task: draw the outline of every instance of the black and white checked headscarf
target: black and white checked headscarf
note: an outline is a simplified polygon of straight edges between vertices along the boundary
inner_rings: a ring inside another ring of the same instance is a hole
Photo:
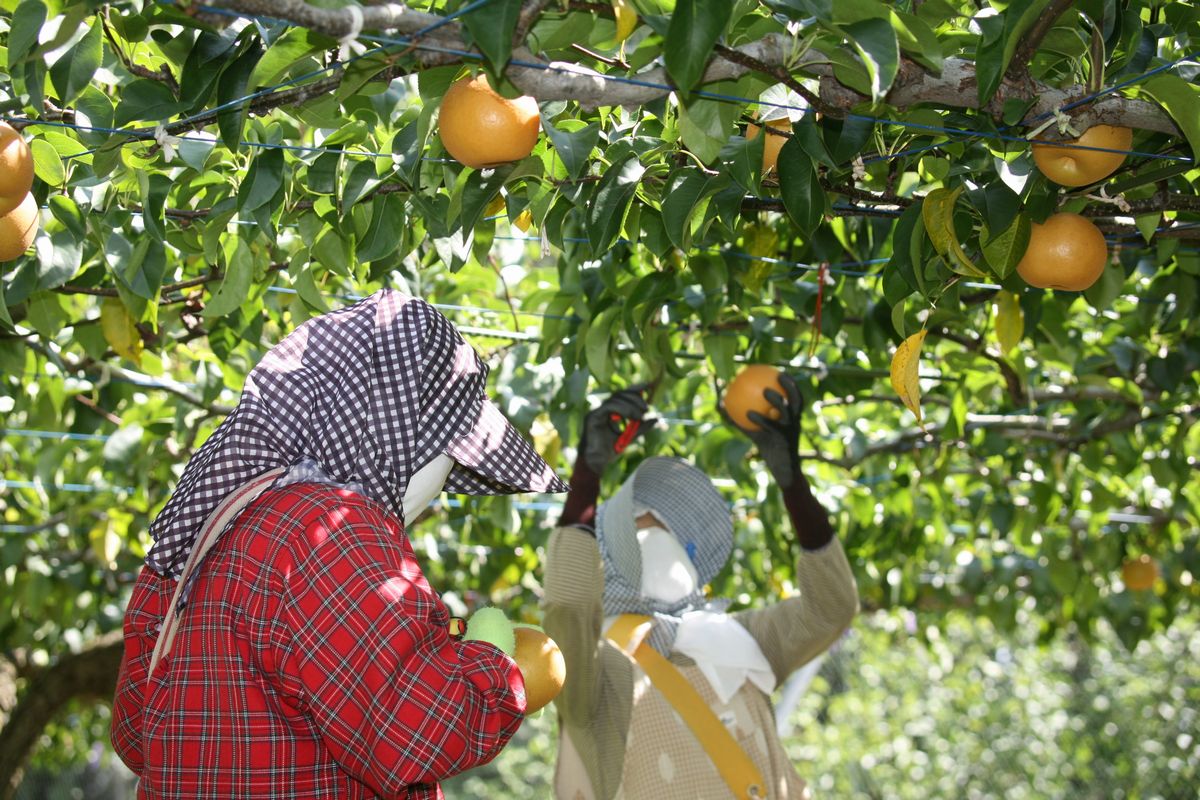
[[[314,460],[329,477],[340,483],[353,484],[403,518],[402,501],[410,476],[442,452],[457,462],[444,484],[447,492],[483,495],[523,492],[562,492],[568,488],[485,395],[488,369],[445,317],[424,301],[393,290],[382,290],[348,307],[307,321],[273,347],[248,376],[238,405],[189,461],[172,497],[149,527],[154,541],[145,562],[157,572],[178,577],[202,524],[224,497],[255,476],[277,467],[288,467],[305,458]]]
[[[723,568],[732,550],[732,522],[729,508],[706,474],[684,460],[670,457],[654,457],[643,461],[614,496],[601,505],[597,512],[596,531],[604,572],[603,611],[608,616],[626,613],[649,615],[656,619],[647,642],[665,656],[671,652],[681,617],[687,611],[703,609],[720,612],[729,605],[727,600],[707,601],[702,590]],[[650,509],[678,540],[691,559],[698,575],[698,589],[671,605],[641,594],[641,553],[637,539],[636,518],[640,509]]]

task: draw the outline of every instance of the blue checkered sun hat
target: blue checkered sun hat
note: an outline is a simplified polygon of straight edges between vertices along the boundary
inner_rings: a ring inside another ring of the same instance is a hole
[[[442,452],[456,461],[445,483],[446,492],[481,495],[523,492],[563,492],[567,487],[486,396],[487,367],[448,320],[427,302],[393,290],[382,290],[350,306],[306,321],[269,351],[248,376],[239,403],[188,462],[173,495],[148,528],[154,540],[145,562],[159,574],[179,576],[198,532],[211,512],[230,493],[261,473],[310,459],[334,482],[361,487],[360,491],[403,518],[402,500],[410,477]]]
[[[606,615],[633,613],[653,616],[656,621],[649,638],[650,645],[664,654],[670,653],[680,617],[687,611],[699,609],[722,610],[728,602],[708,603],[701,589],[670,605],[641,595],[641,553],[637,540],[636,518],[641,510],[650,510],[679,541],[692,560],[702,587],[713,579],[726,564],[732,549],[732,522],[728,505],[705,474],[684,460],[670,457],[655,457],[645,460],[615,494],[598,508],[596,530],[604,571],[603,607]]]

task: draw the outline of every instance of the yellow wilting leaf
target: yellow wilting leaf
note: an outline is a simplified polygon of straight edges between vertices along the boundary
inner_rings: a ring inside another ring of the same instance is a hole
[[[506,206],[505,198],[501,195],[497,195],[487,206],[484,213],[484,217],[492,217],[500,215],[505,212]]]
[[[1023,335],[1024,329],[1023,311],[1018,298],[1014,293],[1002,291],[997,293],[995,300],[995,330],[1001,353],[1007,355],[1019,342]]]
[[[115,567],[115,561],[120,552],[121,546],[121,537],[115,529],[113,524],[110,520],[107,524],[94,528],[89,535],[92,550],[98,561],[106,567]]]
[[[523,232],[527,232],[531,226],[533,221],[532,214],[527,208],[519,214],[513,222],[513,224]]]
[[[778,233],[773,227],[760,224],[752,224],[743,229],[743,240],[746,253],[754,258],[750,263],[750,270],[746,280],[747,288],[755,292],[760,290],[776,266],[775,261],[778,257]]]
[[[623,42],[633,31],[637,27],[638,17],[636,12],[629,0],[612,0],[612,4],[616,23],[616,42]]]
[[[101,326],[104,337],[116,353],[140,366],[140,360],[143,348],[143,341],[133,319],[122,301],[116,297],[107,297],[103,302],[101,308]]]
[[[928,330],[923,329],[903,340],[897,349],[891,361],[890,378],[892,386],[905,406],[916,415],[918,424],[922,421],[920,405],[920,393],[918,373],[920,352]]]

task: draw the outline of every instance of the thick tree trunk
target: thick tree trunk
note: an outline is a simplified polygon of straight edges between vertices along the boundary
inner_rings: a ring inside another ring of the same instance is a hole
[[[37,674],[21,694],[0,734],[0,800],[9,800],[15,792],[23,766],[44,728],[69,701],[77,698],[110,701],[114,693],[123,652],[122,631],[115,631],[96,640],[79,653],[66,655]]]

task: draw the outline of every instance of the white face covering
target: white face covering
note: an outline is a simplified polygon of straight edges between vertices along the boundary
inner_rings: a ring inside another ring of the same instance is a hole
[[[698,589],[699,579],[698,574],[685,550],[676,537],[663,527],[655,525],[637,530],[637,537],[641,553],[641,592],[644,597],[671,604],[683,599]]]
[[[439,495],[454,464],[454,460],[443,452],[417,471],[410,479],[402,500],[405,527],[411,526],[430,504],[433,499]]]

